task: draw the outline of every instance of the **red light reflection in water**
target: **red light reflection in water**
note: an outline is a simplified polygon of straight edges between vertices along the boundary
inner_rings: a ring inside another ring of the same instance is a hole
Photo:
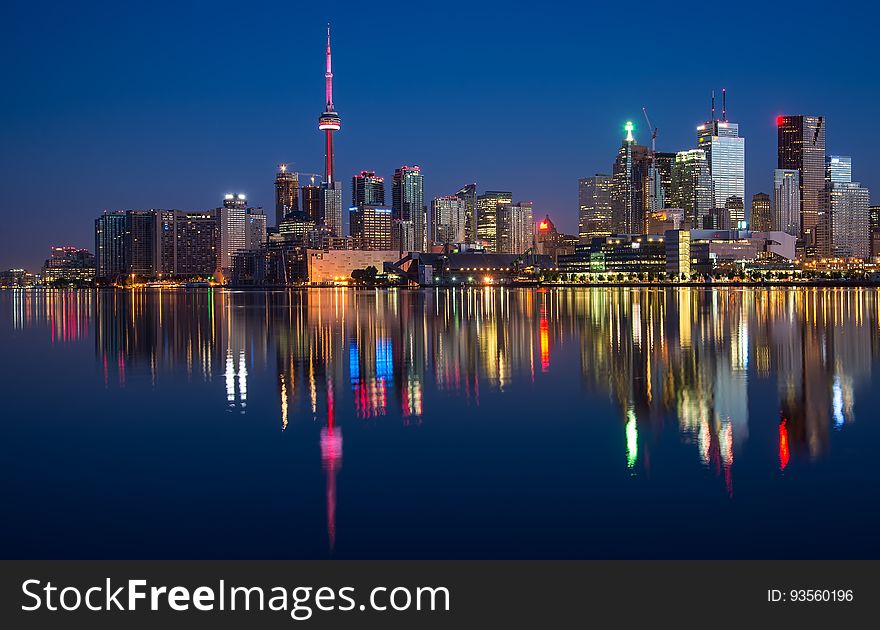
[[[549,325],[544,307],[541,308],[540,330],[540,342],[541,364],[542,372],[548,372],[550,363],[549,334]]]
[[[334,408],[332,383],[328,378],[327,405],[327,427],[321,430],[320,439],[322,466],[326,474],[326,494],[327,524],[329,545],[331,550],[335,547],[336,529],[335,513],[336,509],[336,475],[341,467],[343,442],[341,429],[334,427]]]
[[[787,428],[787,419],[783,418],[779,427],[779,448],[780,470],[784,470],[789,462],[790,456],[788,431]]]

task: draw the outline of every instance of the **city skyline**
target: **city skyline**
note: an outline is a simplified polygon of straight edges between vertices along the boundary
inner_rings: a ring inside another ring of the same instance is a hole
[[[874,158],[857,122],[862,99],[831,99],[817,93],[803,94],[804,77],[792,72],[791,82],[770,82],[758,71],[741,76],[747,62],[702,77],[684,66],[673,82],[680,89],[675,99],[656,97],[655,78],[633,71],[638,90],[594,71],[590,103],[579,102],[568,122],[578,133],[537,135],[538,104],[552,105],[556,93],[585,88],[583,74],[569,72],[586,48],[569,26],[543,17],[532,28],[548,35],[547,44],[527,48],[537,58],[563,50],[558,66],[524,71],[513,85],[542,85],[547,91],[522,96],[523,106],[495,108],[491,124],[469,132],[474,150],[450,152],[449,139],[438,139],[465,125],[469,107],[459,96],[440,99],[441,107],[416,100],[410,113],[420,123],[419,134],[397,134],[385,100],[358,92],[364,53],[352,49],[354,26],[347,12],[332,11],[338,100],[348,123],[336,142],[338,182],[368,168],[387,178],[402,164],[419,164],[425,174],[425,201],[454,193],[464,182],[477,181],[478,191],[514,189],[516,199],[533,201],[535,217],[549,214],[562,231],[575,234],[578,218],[576,181],[597,172],[609,172],[625,120],[634,120],[636,143],[649,144],[651,135],[637,115],[645,105],[659,130],[657,151],[675,151],[693,147],[694,129],[708,118],[710,90],[727,87],[730,113],[747,141],[745,201],[757,192],[771,193],[776,156],[776,116],[783,114],[823,115],[829,122],[827,153],[853,155],[854,178],[869,188],[878,186]],[[301,172],[320,172],[323,138],[313,132],[318,86],[317,56],[326,16],[301,20],[303,39],[294,43],[296,61],[285,74],[296,87],[293,96],[275,83],[258,104],[245,97],[238,108],[219,104],[220,84],[213,86],[198,82],[170,101],[172,94],[163,95],[162,116],[149,117],[139,101],[107,101],[105,123],[87,145],[94,161],[59,168],[48,180],[34,159],[38,148],[76,160],[81,144],[71,134],[83,133],[83,116],[90,112],[76,109],[126,80],[116,74],[90,94],[67,89],[63,112],[46,107],[22,111],[23,97],[19,91],[6,106],[17,122],[10,135],[17,154],[4,149],[9,196],[15,211],[0,250],[0,267],[37,267],[50,244],[91,246],[90,220],[103,209],[162,207],[194,211],[209,209],[223,191],[240,190],[270,214],[274,195],[269,178],[280,161]],[[182,123],[210,87],[215,109],[203,110],[202,129],[222,111],[222,118],[246,136],[232,139],[225,132],[204,136],[204,145],[187,144],[192,133],[179,138],[174,124],[160,125],[165,134],[145,143],[136,125],[120,127],[118,117],[136,109],[147,129],[157,132],[152,123]],[[503,78],[510,80],[511,62],[473,42],[466,43],[467,58],[479,62],[483,89]],[[464,53],[451,58],[445,69],[416,38],[406,38],[415,55],[428,55],[431,62],[410,80],[430,84],[464,68]],[[55,113],[54,124],[67,120],[62,133],[35,143],[25,142],[45,116]],[[469,100],[479,113],[495,102],[486,89],[485,99]],[[242,69],[256,82],[267,69],[256,64]],[[831,85],[853,73],[852,68],[822,78]],[[23,67],[39,66],[46,61],[32,50]],[[541,168],[557,149],[559,169]],[[158,161],[157,147],[165,145],[174,155]],[[68,190],[62,210],[57,207],[58,187]],[[544,84],[568,69],[562,84]],[[163,61],[144,49],[142,61]],[[133,159],[118,161],[123,144]],[[784,36],[770,47],[780,56]],[[181,171],[180,156],[189,156],[190,166]],[[135,76],[152,76],[147,68],[132,71]],[[343,209],[349,206],[348,192],[343,185]],[[111,151],[96,150],[101,143],[110,144]],[[760,98],[772,88],[775,98]],[[140,86],[128,84],[133,97]],[[87,63],[77,72],[89,72]],[[25,78],[14,76],[16,86]]]

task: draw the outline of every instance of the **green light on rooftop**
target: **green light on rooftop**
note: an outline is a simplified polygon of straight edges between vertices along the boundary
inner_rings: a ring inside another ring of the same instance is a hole
[[[632,121],[627,121],[624,128],[627,133],[626,138],[626,142],[634,142],[635,140],[633,133],[634,129],[634,125]]]

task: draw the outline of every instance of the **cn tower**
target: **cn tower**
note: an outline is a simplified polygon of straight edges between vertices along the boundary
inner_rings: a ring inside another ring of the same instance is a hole
[[[341,120],[334,108],[332,94],[332,82],[333,78],[332,69],[330,35],[330,26],[328,22],[327,32],[325,87],[326,96],[325,109],[319,118],[319,129],[325,132],[325,149],[324,182],[325,186],[335,184],[334,167],[333,133],[341,128]]]

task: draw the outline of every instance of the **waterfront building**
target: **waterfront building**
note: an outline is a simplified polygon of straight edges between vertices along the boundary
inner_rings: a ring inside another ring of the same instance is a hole
[[[415,250],[423,251],[427,248],[426,217],[426,210],[424,202],[424,186],[423,177],[419,166],[403,166],[396,169],[392,181],[392,197],[393,247],[397,247],[399,252]],[[408,221],[411,225],[402,225]],[[412,236],[406,233],[411,230]]]
[[[299,210],[299,190],[298,173],[288,170],[287,164],[280,164],[275,180],[275,227],[279,226],[282,220],[289,214]]]
[[[769,231],[774,229],[773,222],[772,202],[770,196],[765,193],[761,192],[754,194],[752,200],[749,224],[749,228],[755,231]]]
[[[871,255],[869,194],[869,190],[856,182],[829,181],[825,205],[826,225],[830,222],[830,251],[821,251],[821,255],[829,255],[839,258],[867,258]]]
[[[628,235],[614,235],[607,237],[594,238],[591,244],[590,253],[590,266],[592,271],[627,274],[640,273],[656,273],[665,272],[666,264],[666,245],[664,236],[644,234],[632,234]]]
[[[96,264],[96,276],[100,279],[113,280],[126,272],[125,245],[126,221],[126,214],[123,210],[104,213],[95,220],[95,242]]]
[[[219,240],[219,224],[216,211],[175,213],[174,276],[184,278],[207,278],[213,276],[218,266]]]
[[[364,205],[385,206],[385,193],[384,178],[376,175],[375,171],[368,171],[364,170],[352,177],[352,207]]]
[[[42,283],[50,285],[61,283],[86,284],[95,281],[96,263],[95,256],[89,250],[70,246],[52,246],[50,252],[50,256],[44,263],[41,273]]]
[[[683,275],[689,279],[692,272],[691,259],[691,239],[689,230],[672,229],[666,231],[664,235],[665,253],[666,257],[665,270],[667,274],[674,277]]]
[[[463,186],[455,195],[464,202],[465,207],[464,238],[463,242],[468,243],[474,243],[477,238],[477,226],[478,220],[477,215],[476,196],[476,183],[471,183]]]
[[[362,250],[392,250],[392,210],[386,207],[382,207],[372,204],[362,204],[350,209],[350,229],[354,248]]]
[[[816,230],[819,223],[819,215],[824,209],[825,197],[825,144],[826,126],[824,116],[785,115],[777,117],[778,143],[778,169],[799,171],[800,220],[800,235],[809,246],[816,246],[817,237]]]
[[[219,265],[220,269],[232,269],[232,255],[237,251],[248,249],[247,212],[247,197],[242,193],[227,193],[224,198],[223,205],[217,209],[220,235],[220,244]]]
[[[801,225],[801,221],[803,214],[801,210],[801,198],[800,171],[796,169],[775,169],[774,174],[773,222],[774,229],[785,232],[799,238],[803,232]]]
[[[488,252],[497,252],[497,215],[499,206],[512,203],[512,193],[505,191],[487,191],[476,198],[477,218],[478,223],[477,232],[477,241],[485,246]]]
[[[467,212],[467,200],[457,195],[452,195],[432,199],[432,242],[444,245],[454,243],[462,243],[466,241]]]
[[[497,252],[518,254],[523,253],[533,244],[534,238],[533,206],[531,202],[501,204],[497,205]]]
[[[153,210],[131,210],[126,212],[126,229],[124,242],[125,252],[126,273],[138,277],[155,277],[160,271],[160,247],[158,223],[158,213]]]
[[[579,239],[581,243],[589,243],[594,237],[607,236],[611,234],[613,230],[612,197],[612,176],[597,173],[594,176],[578,179],[579,221],[578,225]]]
[[[306,250],[306,264],[307,282],[317,285],[336,284],[347,284],[351,278],[351,273],[357,269],[364,269],[370,266],[375,267],[378,271],[382,271],[386,263],[392,263],[398,259],[398,252],[394,250]]]

